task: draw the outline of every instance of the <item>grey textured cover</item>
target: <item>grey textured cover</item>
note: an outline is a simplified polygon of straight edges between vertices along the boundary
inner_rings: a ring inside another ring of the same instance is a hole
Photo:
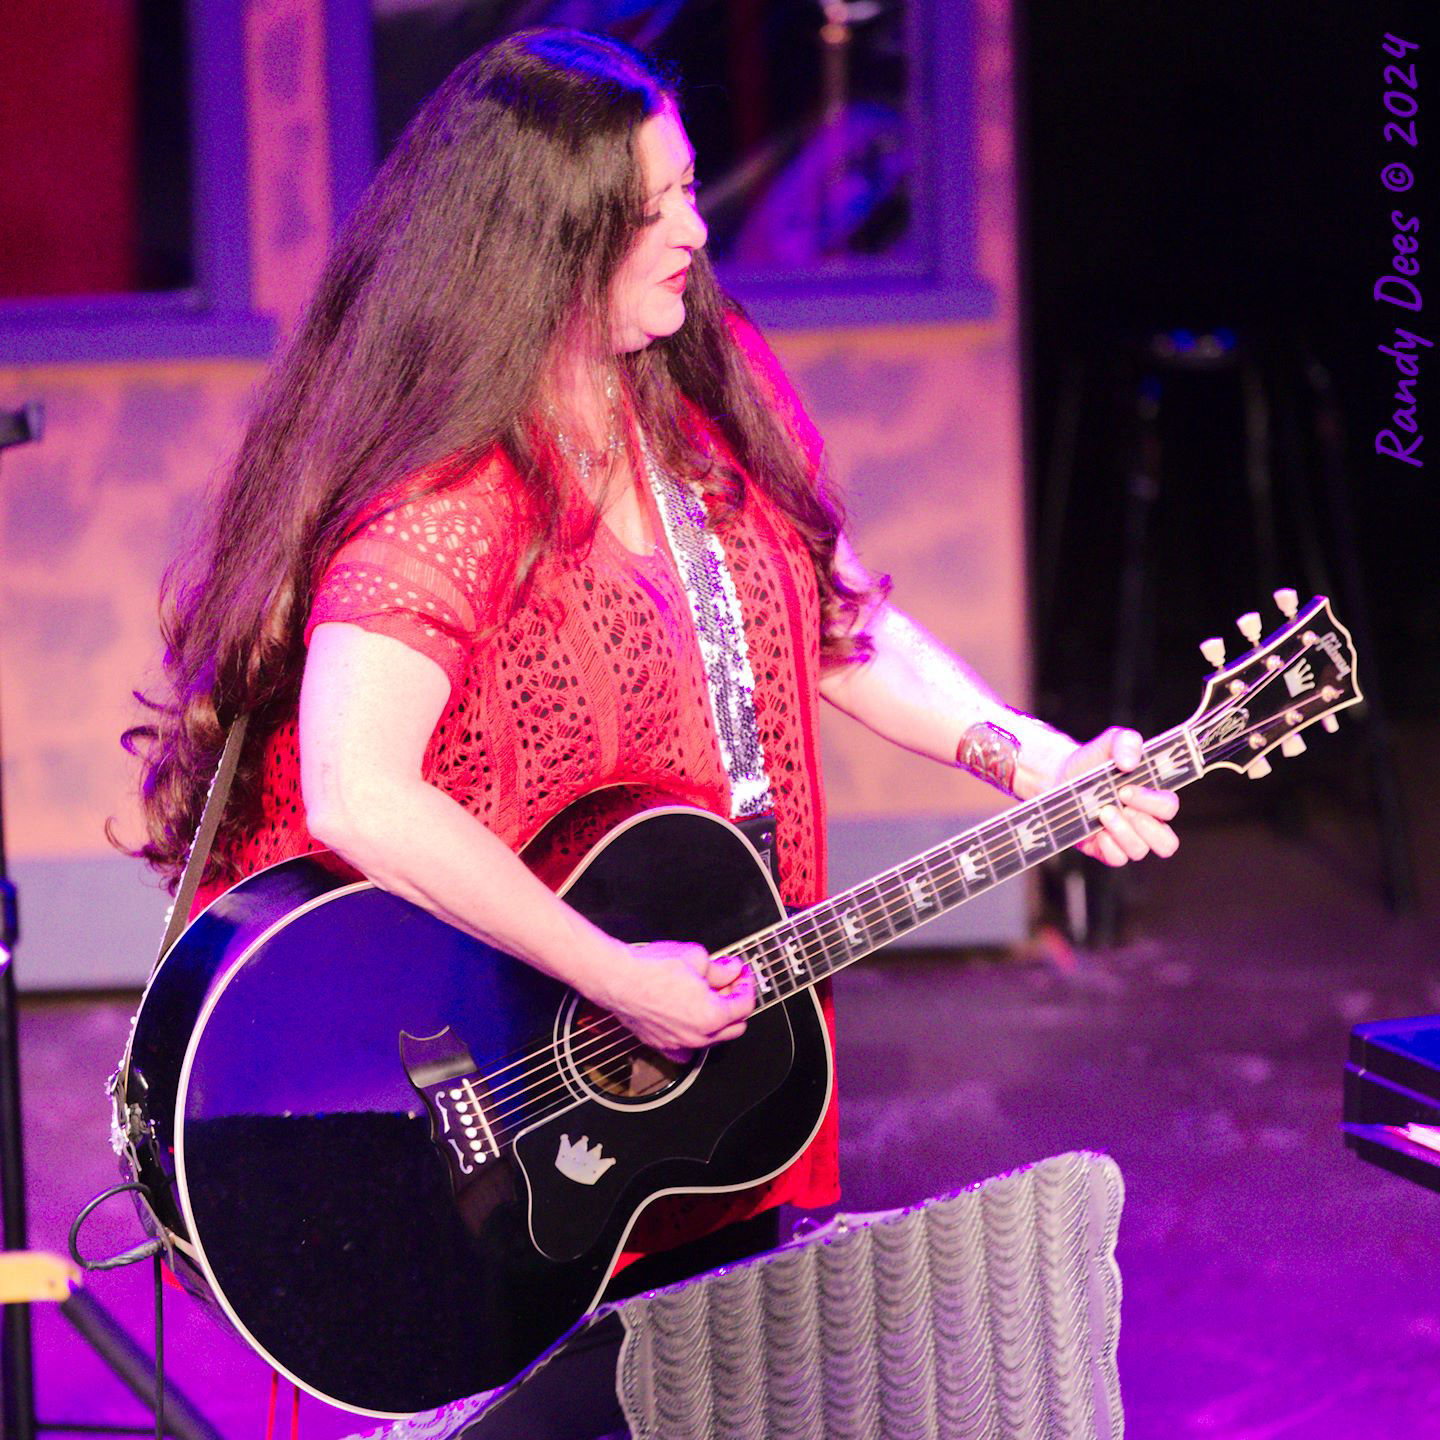
[[[636,1440],[880,1440],[1119,1437],[1123,1428],[1116,1363],[1121,1287],[1114,1252],[1124,1189],[1119,1169],[1107,1156],[1070,1152],[910,1209],[873,1216],[842,1216],[818,1234],[708,1278],[629,1300],[619,1308],[627,1332],[617,1379],[626,1419]]]
[[[507,1410],[531,1385],[572,1384],[563,1367],[572,1346],[617,1316],[622,1326],[616,1389],[633,1440],[1073,1440],[1119,1440],[1123,1427],[1116,1363],[1121,1285],[1114,1252],[1124,1189],[1119,1169],[1107,1156],[1075,1151],[907,1209],[872,1215],[846,1215],[768,1255],[597,1310],[504,1390],[471,1397],[368,1433],[371,1440],[543,1440],[534,1426],[507,1422]]]

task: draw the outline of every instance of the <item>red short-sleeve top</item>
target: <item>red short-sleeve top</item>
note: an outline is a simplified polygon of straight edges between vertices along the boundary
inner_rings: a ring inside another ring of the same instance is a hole
[[[426,752],[424,775],[517,850],[571,803],[604,785],[640,786],[721,814],[730,814],[728,781],[714,731],[703,666],[684,591],[663,539],[650,554],[633,554],[602,522],[584,552],[542,558],[520,605],[515,608],[513,581],[528,531],[526,491],[509,461],[499,452],[437,492],[377,516],[335,555],[319,584],[305,635],[324,622],[345,622],[390,636],[434,660],[450,679],[451,695]],[[815,573],[808,549],[776,505],[750,484],[743,507],[717,530],[736,586],[755,683],[755,710],[775,806],[779,889],[789,906],[806,906],[824,897],[824,813],[817,731],[820,619]],[[669,1197],[647,1208],[630,1242],[638,1252],[666,1247],[783,1202],[819,1206],[839,1198],[834,1100],[814,1142],[788,1170],[761,1186],[734,1195]],[[260,823],[220,844],[241,875],[319,847],[307,830],[301,795],[297,723],[291,715],[265,741]],[[752,332],[739,332],[777,404],[816,461],[819,442],[770,354]],[[198,899],[206,904],[221,887],[211,886]],[[729,459],[718,432],[708,438]],[[651,501],[651,534],[661,535]]]

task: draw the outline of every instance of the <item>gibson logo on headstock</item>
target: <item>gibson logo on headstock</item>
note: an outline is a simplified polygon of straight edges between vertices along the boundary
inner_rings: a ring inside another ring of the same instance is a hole
[[[1329,632],[1319,637],[1316,643],[1325,653],[1335,667],[1338,677],[1343,678],[1351,673],[1351,667],[1346,658],[1344,648],[1334,632]]]

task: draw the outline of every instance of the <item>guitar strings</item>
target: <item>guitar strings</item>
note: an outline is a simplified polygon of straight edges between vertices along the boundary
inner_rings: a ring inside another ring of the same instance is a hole
[[[483,1078],[493,1104],[511,1111],[522,1103],[528,1112],[521,1121],[522,1126],[540,1123],[579,1103],[561,1068],[560,1049],[553,1042]],[[730,952],[763,970],[773,994],[756,1011],[789,997],[782,989],[787,968],[781,963],[778,971],[771,965],[781,957],[764,953],[776,943],[778,931],[791,925],[799,936],[798,922],[809,921],[816,941],[804,943],[805,968],[813,970],[813,959],[826,955],[829,941],[838,940],[845,928],[838,912],[821,917],[819,911],[834,910],[843,896],[803,912],[762,932]],[[866,927],[881,914],[889,922],[893,900],[904,900],[904,870],[914,870],[931,856],[939,856],[954,849],[953,841],[943,843],[847,893],[855,897],[867,887],[875,893],[871,900],[849,907],[845,914],[862,916]],[[586,1037],[590,1048],[576,1046],[571,1055],[572,1061],[586,1069],[648,1051],[624,1025],[610,1015],[608,1028],[594,1030]],[[1004,859],[1026,855],[1005,815],[978,828],[967,852],[989,832],[1008,841],[1008,848],[997,853]],[[1111,764],[1078,778],[1066,787],[1073,801],[1075,788],[1093,780],[1109,779],[1122,775],[1130,782],[1141,778],[1141,768],[1123,772]],[[1159,783],[1152,756],[1177,742],[1173,731],[1148,744],[1142,759],[1151,779]],[[1078,802],[1045,816],[1066,826],[1082,818],[1093,823],[1094,815]],[[926,865],[926,874],[941,887],[962,876],[959,863],[948,859],[940,870]],[[548,1115],[535,1115],[532,1108],[559,1093],[567,1095],[569,1103]],[[488,1082],[529,1059],[542,1063],[495,1087]],[[1248,732],[1241,731],[1229,743],[1232,751],[1241,751]],[[1069,848],[1104,827],[1094,824],[1064,848]],[[509,1114],[494,1133],[508,1136],[514,1127]],[[887,900],[881,886],[899,880],[901,888]],[[813,979],[798,981],[789,994],[794,994],[814,983]],[[1045,795],[1030,803],[1038,813],[1044,810]],[[1184,784],[1199,778],[1203,768],[1177,782]],[[526,1087],[522,1082],[536,1074],[544,1076],[535,1084]]]
[[[813,959],[824,954],[845,929],[838,913],[822,917],[819,911],[836,909],[843,897],[838,897],[762,932],[731,952],[762,969],[774,994],[756,1009],[765,1008],[814,983]],[[543,1060],[541,1065],[491,1090],[496,1103],[512,1107],[527,1100],[533,1104],[561,1091],[574,1097],[559,1068],[559,1050],[552,1044],[524,1059]],[[875,893],[871,900],[849,907],[845,914],[862,916],[867,926],[880,914],[889,920],[894,902],[904,896],[893,889],[888,899],[881,887],[899,880],[904,887],[904,870],[915,870],[927,857],[955,849],[952,842],[944,842],[925,853],[847,893],[854,896],[867,887]],[[590,1048],[576,1047],[571,1058],[581,1065],[595,1066],[640,1053],[650,1048],[636,1043],[632,1032],[612,1017],[609,1029],[596,1029],[586,1037]],[[803,943],[807,969],[813,971],[810,980],[801,980],[786,994],[785,989],[787,968],[781,961],[778,970],[770,963],[781,958],[765,952],[776,943],[776,932],[787,925],[808,920],[816,939]],[[977,840],[988,831],[1011,839],[1007,855],[1023,854],[1003,816],[976,831]],[[1098,777],[1124,776],[1128,780],[1141,778],[1139,770],[1122,772],[1111,765],[1078,778],[1067,790]],[[926,872],[938,885],[945,886],[961,874],[955,862],[948,860],[939,871],[930,866]],[[1151,778],[1158,781],[1149,751],[1159,751],[1176,742],[1173,731],[1148,745],[1144,760]],[[1091,821],[1094,816],[1083,807],[1056,812],[1054,818],[1068,825],[1082,816]],[[545,1073],[539,1085],[514,1088],[535,1073]],[[1094,825],[1064,849],[1102,828]],[[542,1090],[545,1080],[560,1082]],[[1038,797],[1034,803],[1038,809],[1046,797]],[[496,1077],[514,1065],[492,1073]],[[537,1123],[534,1118],[526,1117],[525,1124]],[[1185,783],[1204,773],[1196,771]],[[872,943],[870,949],[879,948],[881,941]]]
[[[496,1105],[533,1107],[557,1093],[565,1093],[569,1102],[547,1115],[526,1114],[521,1121],[522,1127],[541,1123],[581,1103],[585,1096],[576,1097],[561,1065],[559,1049],[553,1042],[482,1078]],[[780,957],[765,955],[765,948],[777,942],[778,932],[789,926],[799,936],[799,922],[809,921],[819,946],[816,952],[806,943],[806,969],[813,969],[813,959],[827,954],[827,930],[831,941],[837,940],[845,927],[837,909],[844,895],[795,915],[757,934],[729,953],[757,965],[764,972],[774,994],[755,1010],[760,1011],[812,985],[817,976],[798,982],[788,994],[781,989],[786,968],[772,969],[771,961]],[[889,922],[890,904],[881,892],[882,883],[904,882],[904,872],[925,863],[926,874],[939,885],[947,884],[961,874],[958,861],[948,860],[938,872],[927,863],[931,857],[955,851],[955,841],[946,841],[844,894],[857,897],[866,887],[873,890],[874,898],[843,913],[864,915],[866,927],[877,914],[883,914]],[[612,1015],[610,1027],[590,1035],[588,1052],[577,1046],[570,1058],[582,1067],[590,1067],[650,1051]],[[1153,762],[1154,757],[1187,735],[1182,725],[1144,746],[1141,768],[1122,772],[1113,763],[1079,777],[1065,788],[1071,801],[1078,801],[1075,788],[1102,779],[1113,781],[1119,775],[1131,783],[1141,778],[1142,767],[1157,784],[1159,777]],[[1013,810],[978,828],[967,852],[989,831],[1009,840],[1008,858],[1018,854],[1023,862],[1026,854],[1014,836]],[[1064,826],[1084,817],[1088,826],[1085,834],[1067,843],[1066,850],[1103,828],[1081,803],[1063,807],[1053,816]],[[1247,749],[1249,736],[1260,732],[1263,725],[1241,730],[1215,748],[1233,758]],[[542,1062],[492,1090],[489,1080],[529,1060]],[[1203,766],[1175,781],[1177,787],[1197,780],[1205,771]],[[514,1128],[507,1117],[493,1132],[508,1139]],[[1054,791],[1026,804],[1040,814]],[[536,1074],[544,1076],[535,1084],[515,1090],[516,1085]],[[1048,857],[1038,855],[1021,868]],[[871,944],[866,954],[885,942]],[[820,919],[820,911],[832,912]]]
[[[1052,819],[1063,827],[1083,818],[1092,819],[1073,793],[1074,789],[1089,782],[1110,779],[1118,775],[1140,780],[1142,770],[1148,770],[1148,780],[1159,785],[1160,778],[1153,764],[1150,749],[1161,751],[1178,742],[1181,726],[1151,741],[1142,755],[1142,765],[1133,771],[1122,772],[1112,765],[1100,767],[1077,778],[1066,787],[1076,808],[1046,815],[1047,832]],[[876,890],[876,896],[862,907],[862,913],[875,913],[877,908],[888,911],[889,905],[879,893],[878,887],[886,881],[901,880],[902,888],[910,883],[901,873],[906,870],[922,870],[926,877],[942,885],[952,880],[960,873],[955,870],[943,878],[931,867],[930,860],[954,848],[952,841],[945,841],[844,894],[855,894],[868,887]],[[976,828],[965,851],[983,843],[988,853],[994,843],[986,837],[993,832],[994,838],[1004,842],[999,850],[993,852],[1002,864],[1018,855],[1023,858],[1025,852],[1015,839],[1013,827],[1006,823],[1006,816],[1014,816],[1019,811],[1032,808],[1038,813],[1044,813],[1044,802],[1059,793],[1058,788]],[[749,938],[747,945],[758,945],[772,941],[776,931],[792,924],[798,932],[800,922],[807,920],[819,934],[818,912],[836,907],[845,896],[841,895],[804,910]],[[517,1066],[543,1058],[553,1046],[527,1052],[512,1051],[501,1059],[508,1061],[486,1075],[487,1083],[498,1079]],[[774,955],[765,960],[766,977],[776,988],[789,969],[780,956]],[[810,941],[804,945],[808,960],[814,953],[823,954],[827,947],[822,937],[818,951],[812,951]],[[1077,844],[1094,832],[1093,828],[1069,844]],[[832,916],[823,922],[833,926],[841,923]],[[778,962],[778,969],[771,969],[767,959]],[[738,948],[727,953],[739,954]],[[853,914],[856,906],[848,908]]]
[[[756,1006],[757,1013],[815,983],[814,960],[822,958],[845,930],[840,902],[869,888],[872,898],[842,910],[845,917],[860,917],[867,930],[874,919],[883,917],[893,939],[897,932],[891,922],[893,903],[907,904],[905,893],[911,882],[922,877],[941,888],[960,878],[968,894],[970,885],[955,859],[956,842],[950,839],[864,883],[766,929],[729,952],[755,967],[764,977],[769,996]],[[1083,819],[1086,831],[1052,853],[1070,848],[1104,828],[1077,798],[1077,789],[1107,781],[1117,802],[1115,778],[1162,784],[1155,758],[1183,740],[1189,758],[1195,743],[1184,723],[1156,737],[1142,746],[1141,765],[1127,772],[1110,763],[1076,778],[1066,786],[1067,804],[1052,812],[1047,805],[1057,791],[1037,797],[977,828],[961,856],[983,844],[993,882],[997,865],[1020,859],[1016,874],[1049,856],[1026,860],[1026,851],[1017,838],[1014,823],[1025,810],[1042,819],[1052,845],[1055,825],[1063,829]],[[551,1082],[536,1098],[543,1099],[559,1090],[573,1094],[562,1073],[559,1048],[552,1042],[537,1050],[501,1057],[510,1062],[482,1077],[496,1103],[522,1104],[532,1092]],[[612,1016],[609,1028],[595,1028],[587,1038],[588,1052],[576,1047],[571,1056],[577,1065],[592,1067],[650,1049],[637,1043],[631,1031]],[[1250,734],[1261,732],[1263,725],[1243,728],[1216,749],[1229,745],[1230,756],[1245,750]],[[801,962],[787,966],[779,932],[789,926]],[[493,1082],[521,1065],[527,1068],[498,1085]],[[1205,772],[1202,766],[1178,783],[1188,784]],[[802,940],[801,923],[810,925],[813,939]],[[946,863],[937,871],[933,860],[943,855]],[[867,954],[887,942],[883,940],[870,944]],[[792,970],[797,977],[791,989],[786,990]],[[1000,850],[990,850],[997,839]]]
[[[836,913],[823,915],[819,912],[836,909],[843,897],[835,897],[773,926],[727,952],[758,967],[775,999],[786,998],[783,990],[790,968],[780,955],[766,952],[779,942],[776,930],[792,926],[803,958],[801,969],[813,971],[814,960],[825,955],[831,941],[838,940],[845,926]],[[875,895],[862,904],[849,906],[846,912],[867,924],[880,915],[889,918],[894,901],[903,901],[906,882],[901,871],[922,866],[931,882],[942,890],[962,875],[958,862],[948,859],[942,870],[926,863],[930,856],[940,857],[953,847],[947,841],[866,883]],[[484,1075],[488,1091],[497,1102],[512,1103],[524,1097],[525,1091],[514,1089],[538,1071],[547,1073],[559,1060],[559,1050],[552,1042]],[[572,1059],[579,1065],[592,1067],[622,1057],[624,1040],[633,1034],[611,1016],[612,1023],[608,1030],[592,1029],[586,1038],[590,1048],[572,1050]],[[1007,847],[993,852],[999,864],[1024,853],[1008,825],[999,817],[976,830],[967,850],[983,842],[990,851],[986,837],[993,832],[993,840],[1008,840]],[[1137,775],[1109,766],[1078,778],[1071,786],[1118,774]],[[1057,823],[1068,825],[1087,812],[1077,804],[1073,812],[1055,816]],[[498,1084],[507,1071],[536,1060],[541,1063]],[[809,923],[814,938],[801,939],[801,923]],[[888,900],[880,887],[901,882]],[[1175,741],[1162,739],[1153,743],[1163,749]],[[1146,754],[1144,759],[1153,779],[1158,780]],[[792,994],[810,982],[803,980]],[[865,885],[846,893],[857,894]]]
[[[529,1057],[544,1062],[492,1092],[491,1099],[498,1112],[492,1131],[497,1144],[508,1143],[522,1130],[557,1117],[591,1097],[575,1093],[574,1083],[567,1078],[558,1047],[553,1043]],[[590,1051],[577,1046],[571,1053],[571,1061],[580,1069],[590,1069],[647,1052],[651,1048],[639,1043],[633,1033],[612,1017],[609,1027],[589,1035]],[[769,975],[775,996],[756,1007],[757,1012],[812,985],[813,980],[799,982],[785,994],[758,945],[750,963],[759,963]],[[843,927],[834,918],[813,924],[820,947],[818,953],[807,948],[807,953],[825,955],[825,932],[834,940]],[[516,1085],[532,1075],[544,1075],[537,1083],[515,1089]],[[564,1102],[544,1111],[539,1108],[552,1098],[564,1096]],[[734,953],[742,957],[747,947],[738,947]],[[1187,783],[1200,777],[1198,773],[1179,783]],[[520,1107],[524,1108],[517,1120],[515,1111]],[[644,1092],[633,1098],[644,1101]]]

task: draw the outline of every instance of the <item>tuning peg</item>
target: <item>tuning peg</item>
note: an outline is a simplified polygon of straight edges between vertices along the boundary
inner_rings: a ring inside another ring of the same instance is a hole
[[[1323,729],[1328,733],[1336,733],[1339,728],[1338,718],[1332,714],[1327,714],[1321,718],[1321,724]]]
[[[1211,637],[1200,644],[1199,648],[1206,662],[1214,669],[1220,669],[1225,664],[1225,644],[1222,637]]]
[[[1263,778],[1271,773],[1273,768],[1265,756],[1260,756],[1244,769],[1246,774],[1250,779],[1258,779]]]
[[[1280,749],[1282,754],[1289,758],[1297,756],[1306,750],[1306,744],[1303,737],[1298,734],[1290,734],[1281,743]]]
[[[1276,605],[1286,620],[1294,619],[1298,609],[1298,593],[1293,588],[1284,587],[1273,591],[1273,597]]]
[[[1257,612],[1248,612],[1237,619],[1237,626],[1246,640],[1253,645],[1258,643],[1261,637],[1262,625],[1261,618]]]

